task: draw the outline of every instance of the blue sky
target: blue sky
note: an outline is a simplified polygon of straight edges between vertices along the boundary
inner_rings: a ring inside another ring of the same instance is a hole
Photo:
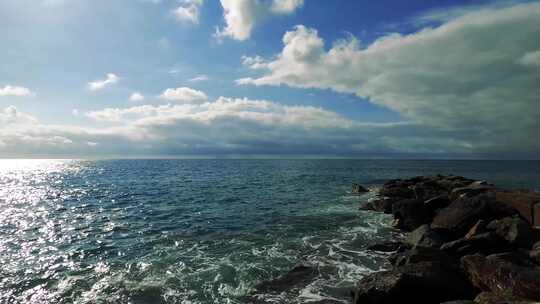
[[[446,1],[379,1],[252,0],[116,0],[3,0],[0,6],[0,157],[124,157],[267,155],[386,157],[457,157],[534,158],[540,146],[533,133],[538,130],[540,63],[540,2]]]

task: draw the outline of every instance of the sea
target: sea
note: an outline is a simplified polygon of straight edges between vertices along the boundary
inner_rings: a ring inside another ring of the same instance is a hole
[[[424,175],[451,174],[488,181],[504,188],[540,189],[540,161],[407,160],[225,159],[169,159],[165,160],[0,160],[0,303],[131,303],[135,304],[172,303],[243,303],[254,296],[269,303],[314,303],[328,301],[348,303],[348,290],[366,274],[387,268],[386,255],[366,250],[368,245],[400,237],[391,227],[391,218],[387,215],[357,210],[360,205],[375,197],[376,191],[386,180]],[[277,293],[257,293],[256,285],[283,276],[296,265],[314,265],[324,270],[301,288]],[[351,194],[351,183],[359,183],[374,191],[359,196]]]

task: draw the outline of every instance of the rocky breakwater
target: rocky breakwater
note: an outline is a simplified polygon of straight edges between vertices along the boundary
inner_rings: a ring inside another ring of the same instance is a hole
[[[502,190],[491,184],[456,176],[433,176],[389,181],[382,186],[378,198],[363,205],[361,209],[392,214],[394,218],[393,226],[407,233],[406,241],[395,243],[391,246],[387,243],[372,247],[372,250],[392,251],[389,260],[393,267],[389,270],[370,274],[360,280],[352,292],[353,303],[363,304],[390,303],[523,303],[540,302],[540,192]]]

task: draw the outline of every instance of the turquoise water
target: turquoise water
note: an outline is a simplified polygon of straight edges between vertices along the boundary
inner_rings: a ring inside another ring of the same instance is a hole
[[[279,300],[302,303],[320,299],[346,300],[348,288],[362,275],[385,268],[384,257],[365,251],[366,245],[391,238],[395,232],[388,228],[389,218],[384,215],[358,211],[358,205],[374,195],[352,196],[348,192],[353,181],[375,188],[387,179],[439,173],[464,175],[471,178],[484,179],[508,188],[540,188],[540,162],[341,160],[106,160],[102,161],[52,160],[0,160],[0,303],[241,303],[242,297],[251,293],[255,284],[281,276],[297,264],[307,262],[326,268],[326,274],[317,278],[303,290],[281,295]],[[276,295],[261,295],[262,298],[276,299]]]

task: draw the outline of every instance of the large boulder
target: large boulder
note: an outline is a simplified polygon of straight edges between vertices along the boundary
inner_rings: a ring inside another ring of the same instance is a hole
[[[473,197],[487,192],[491,192],[495,190],[496,188],[492,185],[482,182],[474,182],[464,187],[454,188],[450,193],[450,199],[453,201],[459,198],[464,197]]]
[[[387,214],[391,214],[392,210],[392,205],[395,201],[395,199],[387,198],[388,197],[384,197],[382,198],[378,198],[369,201],[360,207],[361,210],[368,210],[372,211],[383,212]]]
[[[529,251],[529,255],[530,259],[534,261],[538,264],[540,264],[540,242],[536,242],[532,247],[533,248]]]
[[[442,244],[449,240],[438,233],[432,230],[428,224],[424,224],[413,231],[409,233],[406,239],[406,243],[414,247],[440,248]]]
[[[447,194],[443,194],[431,198],[424,201],[424,203],[429,211],[434,213],[439,210],[448,206],[451,202]]]
[[[432,198],[437,197],[443,195],[448,195],[448,191],[442,186],[438,183],[436,179],[430,179],[416,184],[412,186],[412,190],[413,190],[417,199],[428,200]]]
[[[291,289],[297,286],[305,286],[309,284],[319,273],[317,268],[312,266],[304,265],[300,265],[295,267],[290,271],[286,274],[281,277],[274,280],[262,282],[255,287],[257,292],[272,293],[280,293]]]
[[[356,183],[353,183],[351,191],[352,194],[361,194],[365,193],[370,191],[369,190],[361,185]]]
[[[508,250],[508,244],[503,240],[495,234],[491,232],[481,234],[468,238],[463,238],[443,244],[440,249],[450,254],[461,256],[469,254],[479,253],[486,254],[498,253],[503,252]]]
[[[518,217],[509,217],[497,220],[494,220],[487,225],[487,229],[495,231],[496,234],[507,241],[511,244],[517,246],[525,248],[530,248],[536,241],[540,241],[536,232],[531,229],[529,224],[520,218]]]
[[[359,281],[353,293],[354,298],[352,303],[359,304],[379,304],[402,303],[413,303],[424,304],[439,303],[451,300],[472,298],[475,293],[475,289],[455,271],[444,267],[439,263],[424,262],[396,268],[392,270],[374,273],[367,276]]]
[[[530,301],[511,296],[507,296],[489,292],[481,292],[475,299],[473,303],[480,304],[535,304]]]
[[[509,296],[515,298],[540,301],[540,268],[520,265],[513,263],[509,259],[499,255],[494,255],[486,257],[481,255],[470,255],[462,258],[461,263],[472,284],[481,290],[503,296]]]
[[[431,222],[432,215],[429,211],[424,204],[423,200],[411,199],[405,199],[392,204],[392,213],[394,216],[394,218],[400,220],[400,228],[404,230],[411,231],[417,228],[422,225]]]
[[[540,227],[540,192],[522,191],[496,191],[496,200],[501,203],[505,204],[512,207],[518,211],[521,217],[522,217],[528,222],[532,225],[536,227]]]
[[[423,262],[436,262],[441,263],[449,267],[453,267],[458,265],[457,260],[446,253],[438,249],[432,248],[417,247],[415,248],[399,252],[399,251],[391,255],[388,259],[393,266],[396,267]]]
[[[463,238],[467,240],[470,239],[478,235],[488,232],[486,227],[488,223],[485,221],[481,219],[469,230],[469,232]]]
[[[439,211],[435,216],[431,225],[432,229],[439,231],[458,237],[465,235],[480,219],[489,220],[501,218],[506,216],[510,216],[516,212],[509,207],[496,203],[494,193],[486,193],[471,197],[461,197],[445,208]]]
[[[383,187],[380,191],[380,195],[385,196],[383,197],[398,198],[414,198],[415,196],[414,191],[407,186],[406,186],[398,185],[400,186]]]
[[[400,248],[404,248],[406,245],[401,242],[394,242],[390,241],[390,242],[379,243],[371,245],[366,248],[368,250],[380,252],[393,252],[399,250]]]

